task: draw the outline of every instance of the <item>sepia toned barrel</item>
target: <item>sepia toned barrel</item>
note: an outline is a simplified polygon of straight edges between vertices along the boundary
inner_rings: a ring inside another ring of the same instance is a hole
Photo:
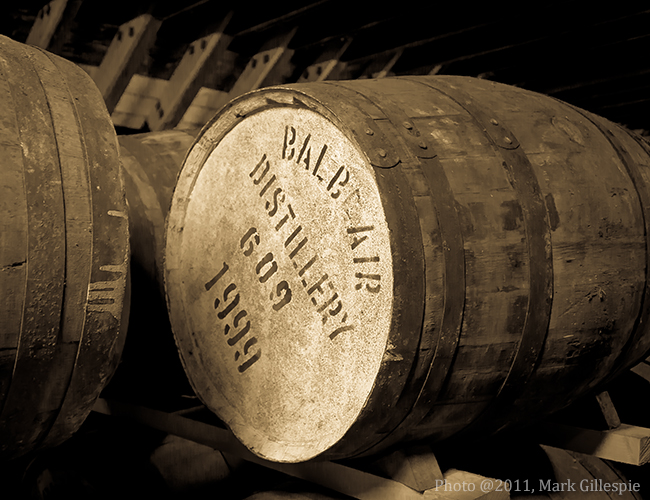
[[[179,394],[191,393],[179,359],[168,318],[163,289],[162,265],[165,224],[175,182],[184,157],[199,131],[166,130],[157,132],[119,136],[120,155],[125,181],[126,198],[129,206],[131,295],[128,334],[119,367],[105,392],[108,396],[156,407],[166,404]]]
[[[643,496],[642,484],[634,481],[621,472],[613,463],[593,456],[546,446],[541,447],[553,472],[553,478],[542,480],[525,482],[522,489],[535,494],[528,496],[531,500],[556,499],[568,500],[586,498],[597,500],[608,500],[614,497],[624,500],[642,500]],[[511,491],[515,490],[514,486]]]
[[[238,98],[222,109],[201,133],[184,162],[173,197],[166,232],[165,281],[171,323],[184,366],[197,394],[250,450],[269,460],[295,462],[315,458],[341,458],[373,453],[398,442],[445,439],[462,432],[483,434],[531,421],[563,407],[635,361],[648,350],[648,265],[650,146],[617,125],[549,97],[497,83],[462,77],[402,77],[378,80],[300,84],[264,89]]]
[[[131,267],[138,266],[149,281],[156,284],[162,293],[163,274],[162,265],[165,225],[165,220],[169,207],[176,179],[186,154],[198,133],[198,130],[185,131],[179,130],[169,130],[159,132],[119,136],[120,155],[125,177],[126,194],[130,208]]]
[[[101,96],[87,74],[70,62],[41,50],[0,36],[0,148],[2,152],[0,205],[2,225],[0,248],[0,456],[4,459],[16,457],[36,448],[58,444],[75,432],[87,416],[95,400],[115,369],[123,345],[127,294],[128,239],[127,215],[115,132]]]

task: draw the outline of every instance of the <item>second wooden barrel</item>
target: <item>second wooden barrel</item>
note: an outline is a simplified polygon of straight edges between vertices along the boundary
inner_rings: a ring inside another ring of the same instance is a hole
[[[170,318],[185,369],[198,396],[227,423],[238,438],[255,453],[270,460],[292,462],[318,457],[339,458],[371,453],[400,441],[445,439],[462,431],[485,433],[532,420],[561,408],[638,359],[648,350],[648,265],[650,146],[618,126],[552,98],[497,83],[462,77],[408,77],[382,80],[291,85],[260,90],[232,101],[205,127],[187,157],[175,188],[166,234],[165,277]]]
[[[198,130],[185,131],[181,130],[169,130],[159,132],[120,136],[118,139],[120,147],[120,155],[125,178],[126,194],[130,209],[129,222],[131,246],[131,267],[137,266],[151,283],[160,289],[161,297],[163,289],[162,263],[164,242],[165,222],[177,176],[186,154],[198,133]],[[143,287],[143,292],[148,293]]]
[[[109,396],[159,408],[179,394],[191,393],[178,356],[170,326],[163,291],[162,263],[166,215],[168,211],[176,179],[184,158],[198,131],[167,130],[163,131],[131,135],[123,135],[118,138],[125,181],[126,196],[129,206],[129,222],[131,255],[130,264],[132,291],[128,334],[118,370],[105,392]]]
[[[127,212],[115,132],[102,98],[90,77],[76,65],[50,53],[0,37],[0,208],[2,228],[0,242],[0,459],[13,458],[40,447],[56,445],[70,437],[85,420],[102,388],[107,384],[118,362],[124,339],[128,298],[127,276],[128,258]]]

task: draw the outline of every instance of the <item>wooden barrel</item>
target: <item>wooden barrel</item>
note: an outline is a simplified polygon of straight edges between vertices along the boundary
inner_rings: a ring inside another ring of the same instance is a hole
[[[372,453],[400,441],[445,439],[462,431],[485,433],[538,418],[563,407],[642,356],[648,349],[648,265],[650,146],[613,123],[551,98],[497,83],[462,77],[405,77],[370,81],[311,83],[263,89],[232,101],[205,127],[186,159],[174,192],[166,234],[165,283],[171,323],[185,369],[197,394],[253,452],[269,460],[293,462],[319,457],[338,458]]]
[[[631,500],[645,498],[647,472],[645,468],[601,459],[595,456],[539,444],[539,435],[527,429],[512,432],[507,432],[455,447],[453,442],[440,443],[436,448],[436,457],[440,463],[457,470],[468,471],[480,477],[490,478],[487,483],[494,487],[492,494],[509,493],[508,498],[516,499],[539,500],[549,498],[566,500],[586,498],[604,500],[612,498]],[[475,491],[480,499],[481,484],[477,481]],[[453,487],[442,488],[450,496]],[[469,488],[459,488],[465,492]]]
[[[0,457],[9,458],[24,454],[37,447],[55,445],[69,437],[84,421],[100,391],[113,373],[123,345],[124,303],[127,289],[128,239],[127,216],[115,132],[101,96],[89,76],[72,63],[41,50],[0,37],[0,149],[2,153],[0,202],[3,226],[0,247],[0,381]]]
[[[554,473],[554,477],[550,479],[540,479],[536,482],[518,482],[513,485],[527,493],[533,493],[527,498],[540,500],[546,498],[568,500],[586,498],[597,500],[609,500],[613,498],[624,500],[642,500],[641,484],[629,479],[616,468],[611,462],[591,456],[546,446],[542,446]],[[512,495],[516,494],[513,487]]]
[[[125,177],[126,194],[130,209],[129,221],[131,249],[131,266],[139,268],[147,279],[160,289],[162,297],[163,285],[162,262],[165,226],[165,220],[169,207],[175,182],[185,156],[199,131],[197,130],[184,131],[178,130],[170,130],[160,132],[119,136],[120,155]]]
[[[130,263],[132,294],[127,338],[119,367],[105,392],[109,396],[159,408],[161,403],[169,403],[175,395],[191,393],[178,356],[170,326],[163,291],[162,263],[165,222],[176,178],[183,162],[184,157],[199,130],[187,131],[169,130],[160,132],[119,136],[120,156],[124,174],[126,196],[129,207]]]

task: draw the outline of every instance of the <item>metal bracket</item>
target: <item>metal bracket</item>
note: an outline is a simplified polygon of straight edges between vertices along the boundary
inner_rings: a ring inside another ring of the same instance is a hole
[[[510,150],[517,149],[520,145],[520,144],[516,137],[503,126],[500,123],[496,118],[493,117],[489,119],[489,123],[484,130],[491,140],[499,147],[503,149]]]

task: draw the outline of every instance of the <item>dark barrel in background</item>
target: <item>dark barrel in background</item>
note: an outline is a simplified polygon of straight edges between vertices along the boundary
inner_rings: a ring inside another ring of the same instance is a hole
[[[130,208],[131,247],[132,265],[141,268],[149,281],[162,292],[163,274],[162,264],[165,226],[165,220],[169,207],[176,179],[186,154],[198,133],[198,130],[169,130],[158,132],[119,136],[120,155],[124,172],[127,198]]]
[[[102,98],[89,76],[74,64],[50,53],[0,37],[0,148],[2,152],[0,204],[2,227],[0,246],[0,454],[3,459],[14,458],[32,450],[61,443],[79,428],[117,365],[124,341],[127,311],[128,221],[115,132]]]
[[[203,130],[186,158],[173,195],[166,234],[165,283],[171,322],[185,370],[198,396],[225,422],[248,448],[266,459],[281,461],[350,457],[374,452],[401,441],[444,439],[464,431],[486,433],[539,418],[561,408],[642,357],[648,349],[648,250],[650,147],[640,139],[615,124],[551,98],[498,83],[462,77],[405,77],[380,80],[289,85],[256,91],[227,104]]]
[[[120,156],[125,182],[125,188],[129,209],[131,287],[132,291],[127,339],[119,367],[105,393],[106,397],[113,397],[159,408],[169,404],[177,404],[177,396],[191,392],[179,361],[169,322],[164,298],[162,265],[165,223],[175,182],[184,158],[198,131],[169,130],[157,132],[118,136]]]

